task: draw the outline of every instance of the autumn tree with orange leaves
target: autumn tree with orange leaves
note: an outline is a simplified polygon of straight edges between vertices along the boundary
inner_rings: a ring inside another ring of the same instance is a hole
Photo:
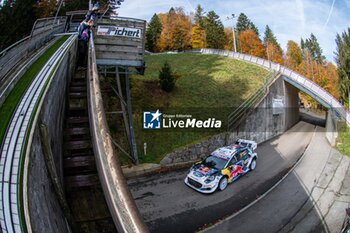
[[[250,29],[249,29],[245,31],[241,33],[240,33],[239,37],[240,47],[240,51],[243,53],[249,54],[255,56],[263,58],[265,57],[265,49],[260,39],[254,31]]]
[[[191,22],[189,17],[184,12],[182,8],[171,8],[169,12],[165,14],[159,14],[159,18],[161,22],[163,28],[159,39],[157,42],[157,47],[159,51],[176,50],[183,50],[191,48]]]
[[[304,50],[304,56],[300,47],[296,42],[292,41],[288,41],[286,58],[285,65],[289,68],[299,73],[317,84],[326,90],[336,98],[339,98],[339,92],[338,90],[339,80],[336,67],[332,63],[328,62],[319,63],[308,50]],[[315,108],[320,104],[305,93],[301,93],[300,96],[306,107],[310,107]]]
[[[303,59],[302,53],[301,49],[297,43],[291,40],[287,42],[287,50],[285,62],[285,65],[289,68],[293,70],[296,70],[301,63],[302,63]]]

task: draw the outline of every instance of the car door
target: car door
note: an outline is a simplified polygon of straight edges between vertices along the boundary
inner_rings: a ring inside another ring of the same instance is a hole
[[[240,175],[243,171],[242,169],[243,167],[244,166],[239,163],[241,162],[237,160],[237,156],[233,156],[233,157],[229,163],[227,168],[229,169],[229,174],[230,172],[229,178],[229,182],[230,182],[235,178]]]

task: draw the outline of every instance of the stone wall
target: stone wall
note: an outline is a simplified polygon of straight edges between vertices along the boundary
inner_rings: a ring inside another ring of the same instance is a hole
[[[226,145],[226,139],[228,135],[228,133],[224,133],[213,136],[207,140],[200,142],[188,147],[184,147],[176,150],[173,152],[168,154],[164,157],[160,163],[162,165],[192,161],[196,161],[202,159],[207,156],[216,149],[225,145]]]
[[[76,49],[76,44],[74,44],[63,60],[52,82],[44,101],[33,137],[29,162],[28,175],[28,204],[32,230],[37,233],[44,233],[51,232],[64,233],[69,231],[66,221],[60,206],[45,164],[40,136],[39,127],[40,124],[45,124],[48,129],[50,143],[56,167],[57,173],[60,177],[63,185],[62,161],[63,135],[63,125],[66,103],[67,89],[70,79],[73,74],[75,69]]]
[[[281,134],[291,127],[299,121],[298,94],[298,90],[294,87],[284,81],[282,77],[280,77],[270,87],[267,95],[240,125],[233,131],[216,135],[207,140],[195,144],[191,146],[178,149],[173,152],[166,155],[161,162],[162,165],[192,161],[197,161],[208,155],[216,149],[223,146],[232,144],[239,138],[251,140],[261,143]],[[274,99],[282,99],[285,106],[280,114],[273,114],[274,112],[272,105]]]

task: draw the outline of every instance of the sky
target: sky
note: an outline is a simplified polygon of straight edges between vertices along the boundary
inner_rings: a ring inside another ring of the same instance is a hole
[[[350,0],[166,0],[124,0],[119,11],[119,16],[139,18],[149,21],[154,13],[159,13],[166,12],[172,7],[183,7],[186,13],[194,12],[195,8],[199,4],[203,7],[205,12],[213,10],[219,15],[225,27],[232,27],[233,21],[225,19],[232,14],[238,16],[241,12],[245,13],[252,22],[258,27],[260,35],[262,38],[266,25],[269,25],[284,50],[286,50],[288,40],[293,40],[299,43],[301,38],[308,38],[312,32],[316,36],[325,56],[328,61],[334,62],[336,47],[335,38],[337,33],[341,33],[350,27]]]

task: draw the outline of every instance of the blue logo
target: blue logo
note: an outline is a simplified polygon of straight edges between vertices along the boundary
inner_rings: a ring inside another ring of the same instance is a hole
[[[161,117],[159,117],[163,114],[159,112],[159,110],[155,111],[157,112],[144,112],[143,115],[143,128],[146,129],[160,129],[161,127]]]

